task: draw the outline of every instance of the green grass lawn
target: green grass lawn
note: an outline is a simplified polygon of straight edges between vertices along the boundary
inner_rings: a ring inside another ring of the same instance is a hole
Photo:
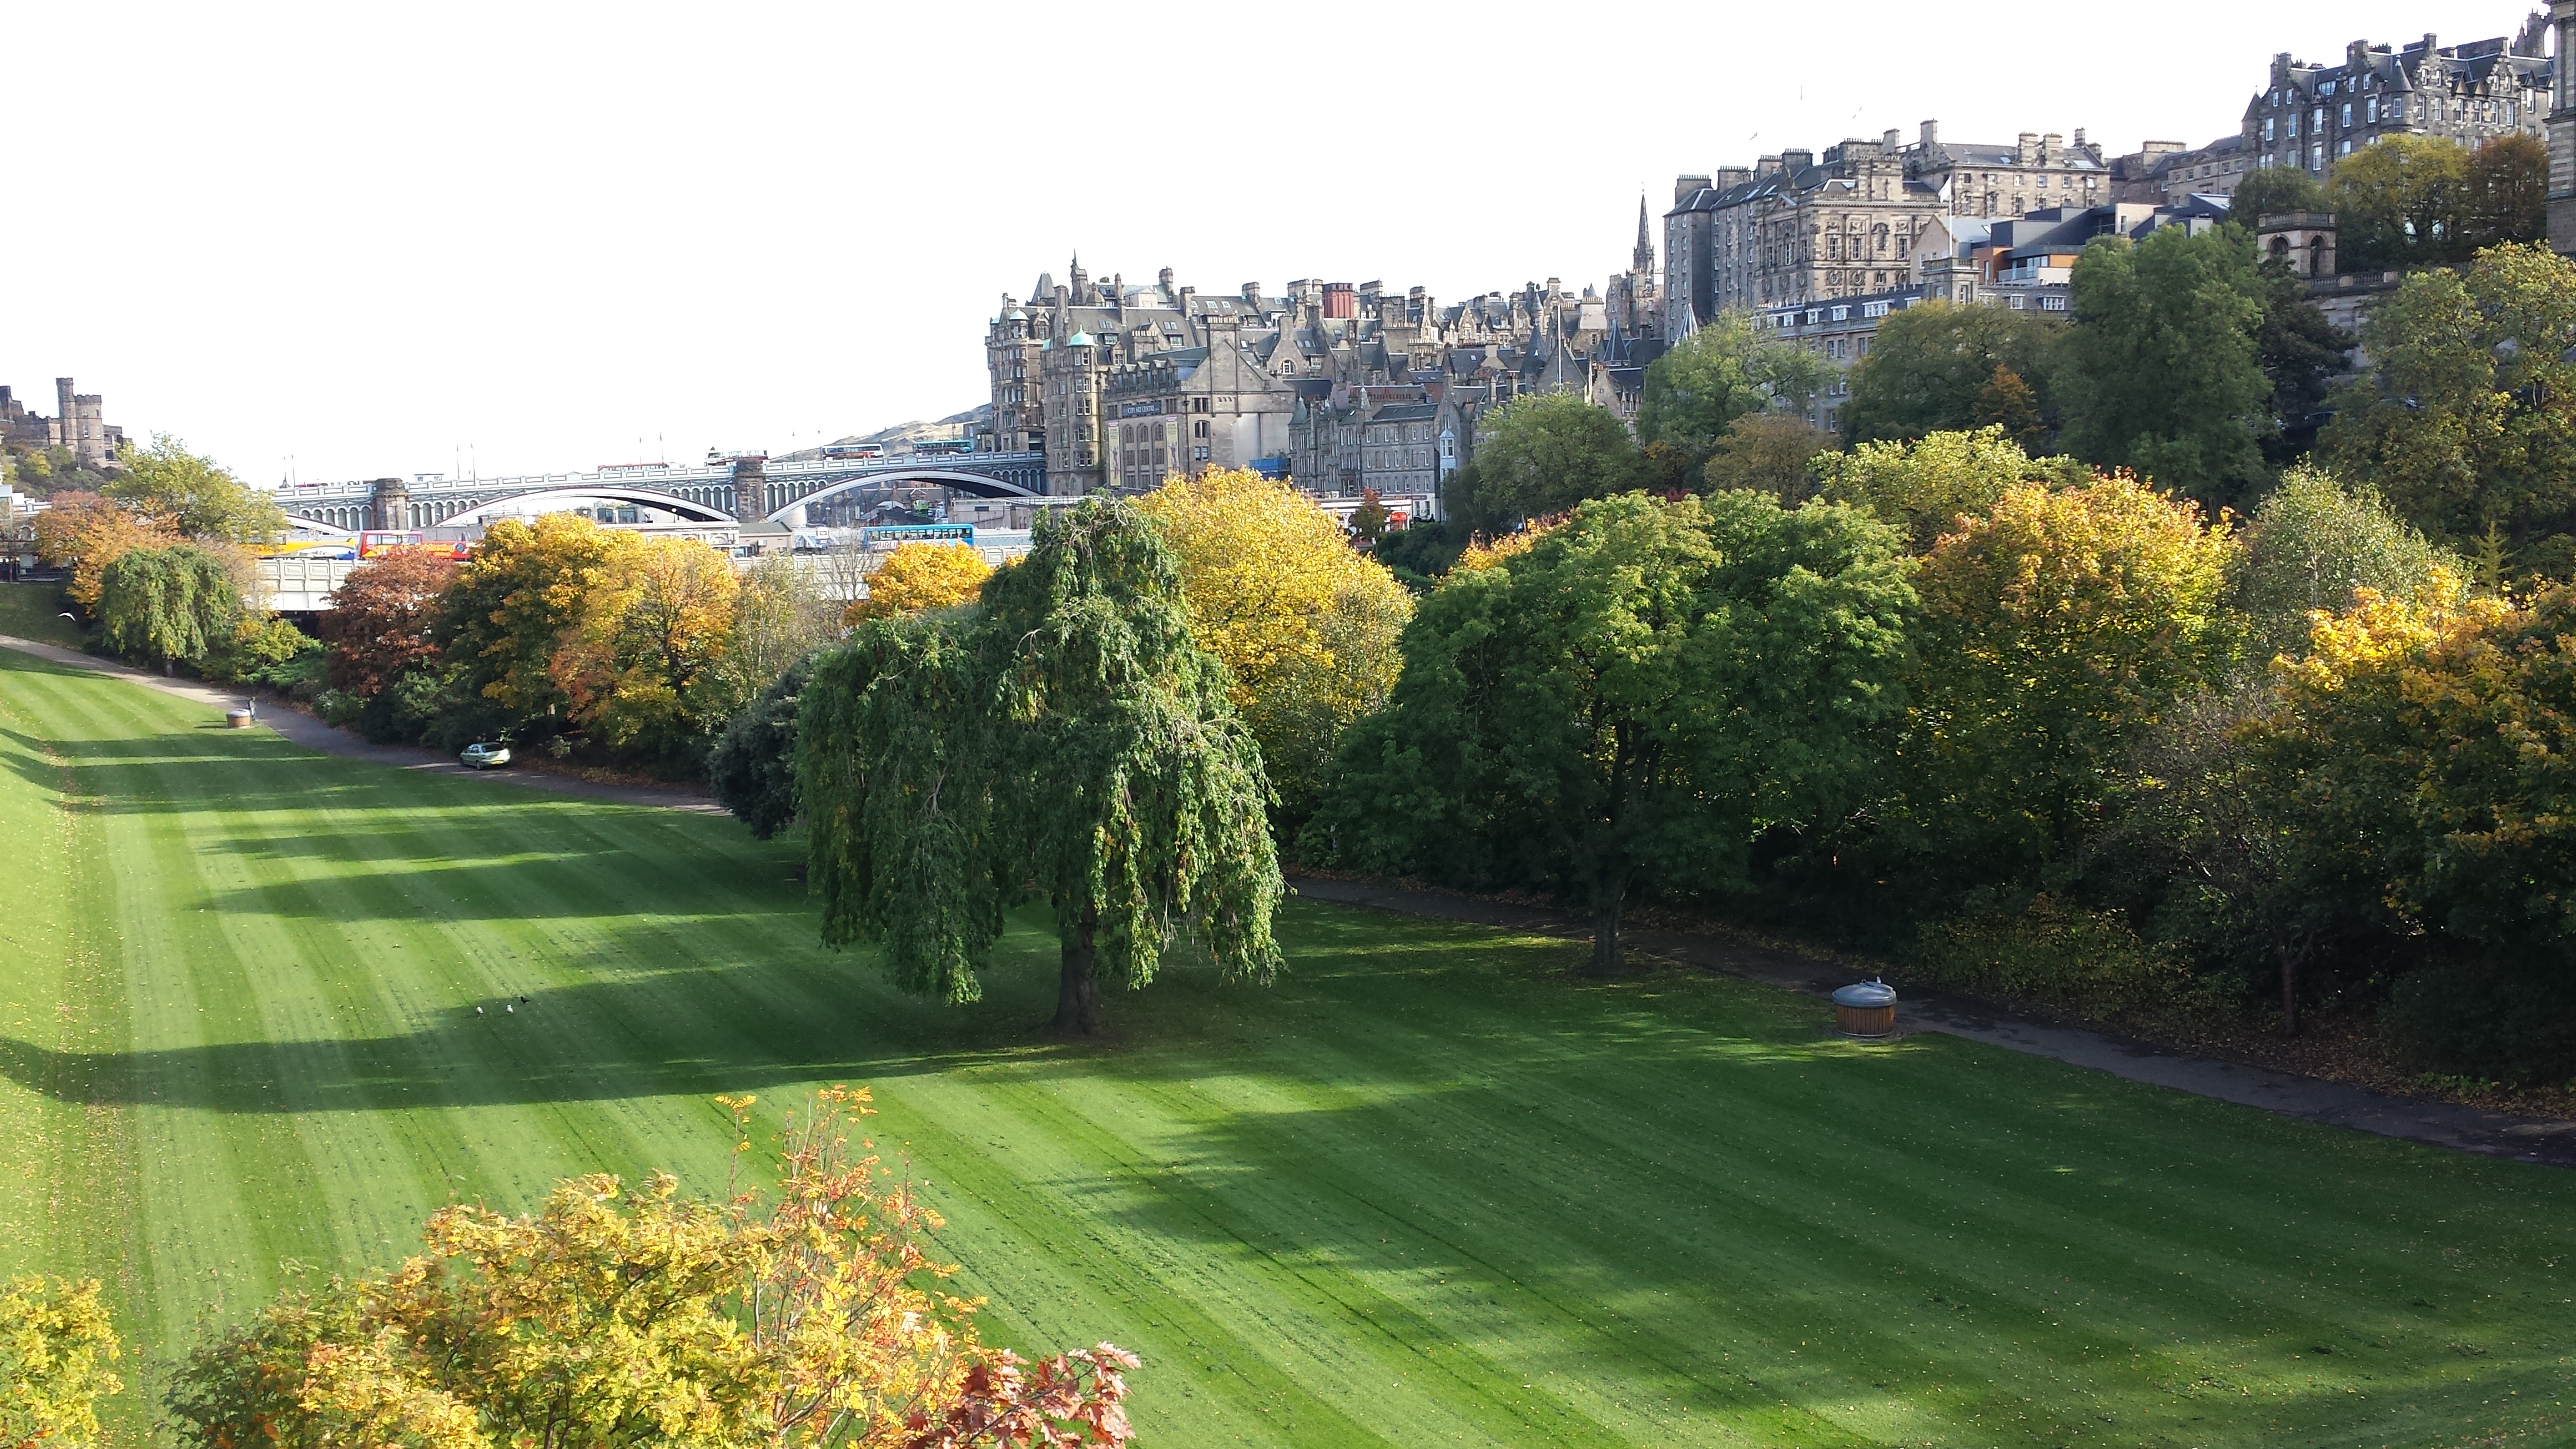
[[[83,631],[75,622],[59,616],[72,607],[63,595],[59,583],[0,583],[0,634],[77,649],[83,640]]]
[[[1570,982],[1567,944],[1300,903],[1283,921],[1293,973],[1274,989],[1230,988],[1187,966],[1113,1007],[1114,1041],[1070,1048],[1036,1038],[1054,991],[1048,943],[1020,934],[978,1008],[943,1010],[892,993],[863,958],[822,951],[787,848],[755,843],[734,823],[313,757],[166,696],[0,653],[0,839],[8,842],[0,950],[0,1269],[99,1274],[151,1367],[210,1314],[240,1314],[273,1289],[285,1260],[334,1266],[393,1261],[426,1211],[455,1197],[526,1207],[561,1175],[665,1166],[720,1191],[729,1131],[710,1093],[754,1090],[766,1112],[825,1080],[872,1084],[883,1130],[927,1178],[994,1335],[1026,1348],[1113,1339],[1144,1354],[1135,1411],[1150,1445],[2252,1445],[2567,1442],[2576,1303],[2576,1176],[2317,1128],[1932,1035],[1871,1049],[1825,1039],[1817,1003],[1726,980],[1667,973],[1608,987]]]

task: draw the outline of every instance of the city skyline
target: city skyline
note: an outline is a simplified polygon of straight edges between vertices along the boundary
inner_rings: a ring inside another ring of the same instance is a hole
[[[128,433],[174,432],[256,482],[461,470],[522,474],[751,445],[782,451],[984,401],[983,330],[1001,299],[1079,252],[1095,274],[1142,282],[1164,266],[1209,292],[1309,276],[1468,296],[1552,277],[1596,289],[1625,264],[1639,193],[1661,214],[1675,175],[1939,119],[1945,136],[2002,142],[2033,126],[2087,133],[2117,153],[2154,139],[2199,146],[2234,129],[2278,50],[2331,63],[2349,42],[2512,35],[2527,5],[2361,3],[2285,18],[2199,4],[2064,18],[2028,41],[1923,34],[1919,8],[1858,4],[1823,45],[1787,16],[1717,20],[1681,7],[1636,7],[1597,31],[1516,26],[1467,7],[1416,7],[1352,31],[1281,31],[1173,5],[1098,6],[1076,27],[1005,9],[884,17],[800,10],[707,30],[675,10],[620,11],[616,26],[472,7],[429,20],[302,8],[221,17],[151,6],[26,15],[12,23],[27,70],[0,106],[17,153],[60,182],[58,207],[21,207],[11,249],[22,273],[0,379],[32,394],[60,374],[101,390]]]

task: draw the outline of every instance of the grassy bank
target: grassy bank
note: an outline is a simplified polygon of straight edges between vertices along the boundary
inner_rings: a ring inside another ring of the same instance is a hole
[[[65,598],[58,583],[0,583],[0,634],[77,649],[83,641],[83,631],[77,623],[60,615],[73,607]]]
[[[1135,1411],[1149,1443],[1303,1445],[2422,1444],[2563,1439],[2576,1318],[2576,1176],[2336,1132],[1930,1035],[1869,1049],[1825,1039],[1814,1003],[1725,980],[1666,974],[1606,987],[1568,981],[1569,944],[1302,904],[1283,923],[1293,974],[1271,990],[1227,988],[1184,964],[1148,993],[1112,1002],[1116,1039],[1092,1048],[1045,1045],[1029,1029],[1052,1005],[1051,944],[1017,934],[978,1008],[941,1010],[890,992],[862,958],[822,952],[789,854],[719,819],[588,802],[308,755],[164,695],[0,654],[0,839],[10,842],[0,1040],[0,1271],[80,1271],[109,1280],[122,1326],[155,1355],[272,1292],[286,1259],[335,1267],[398,1258],[426,1210],[455,1196],[523,1207],[564,1174],[668,1166],[703,1191],[722,1190],[728,1132],[712,1092],[757,1091],[765,1112],[816,1081],[874,1085],[883,1144],[908,1153],[950,1221],[942,1246],[992,1298],[990,1329],[1023,1347],[1115,1340],[1146,1355]]]

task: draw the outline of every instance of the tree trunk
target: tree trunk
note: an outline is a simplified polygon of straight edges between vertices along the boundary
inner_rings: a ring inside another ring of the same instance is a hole
[[[2296,954],[2291,944],[2285,943],[2279,946],[2282,1019],[2286,1036],[2298,1035],[2299,1025],[2296,992]]]
[[[1062,937],[1059,1001],[1052,1027],[1060,1035],[1091,1037],[1099,1034],[1099,989],[1095,966],[1094,935],[1097,923],[1097,912],[1086,910],[1078,925]]]
[[[1594,943],[1588,969],[1592,976],[1611,977],[1619,975],[1624,968],[1624,954],[1620,933],[1620,918],[1624,886],[1607,890],[1596,902]]]

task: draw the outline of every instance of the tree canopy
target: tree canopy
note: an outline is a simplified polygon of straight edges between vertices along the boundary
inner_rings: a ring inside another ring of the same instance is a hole
[[[333,593],[333,607],[319,616],[317,629],[331,652],[327,668],[333,688],[366,695],[376,694],[408,671],[433,663],[438,653],[429,631],[440,593],[455,576],[458,564],[446,549],[397,548],[358,565]]]
[[[2135,245],[2122,236],[2097,239],[2085,249],[2072,274],[2072,304],[2076,324],[2060,349],[2065,446],[2078,457],[2100,466],[2125,467],[2204,502],[2232,505],[2265,478],[2256,438],[2269,429],[2270,380],[2262,369],[2258,339],[2268,297],[2250,235],[2230,225],[2195,234],[2180,226],[2158,228]]]
[[[189,452],[180,439],[157,433],[149,446],[123,455],[124,471],[111,478],[101,491],[167,530],[189,538],[243,544],[273,539],[286,528],[285,514],[270,494],[248,487],[212,459]]]
[[[1830,365],[1805,348],[1764,336],[1750,314],[1730,311],[1708,321],[1648,366],[1642,385],[1635,435],[1653,461],[1658,480],[1687,482],[1701,470],[1718,441],[1739,418],[1769,409],[1802,414],[1829,378]],[[1607,488],[1579,496],[1604,496],[1616,490]]]
[[[70,1281],[23,1275],[0,1284],[0,1446],[88,1445],[100,1440],[96,1401],[122,1391],[123,1385],[110,1366],[123,1354],[95,1280]]]
[[[2364,320],[2362,341],[2375,366],[2338,395],[2338,416],[2320,437],[2320,456],[2340,475],[2375,488],[2406,521],[2476,559],[2491,586],[2538,574],[2564,576],[2576,557],[2576,364],[2568,360],[2566,342],[2576,334],[2576,265],[2542,247],[2506,245],[2482,253],[2464,273],[2438,269],[2410,276]]]
[[[1643,465],[1629,433],[1616,417],[1575,394],[1541,394],[1514,399],[1490,416],[1490,435],[1480,439],[1474,452],[1472,485],[1464,500],[1473,527],[1490,534],[1506,533],[1529,520],[1564,512],[1585,499],[1607,496],[1640,486]]]
[[[2461,254],[2460,208],[2468,175],[2469,153],[2456,142],[2439,136],[2387,135],[2336,162],[2326,181],[2338,227],[2337,248],[2340,266],[2346,271],[2417,266],[2443,262]]]
[[[2047,400],[2037,391],[2047,385],[2052,353],[2064,328],[2038,313],[1991,305],[1959,305],[1932,299],[1892,313],[1883,320],[1868,352],[1848,373],[1850,397],[1840,413],[1844,435],[1854,443],[1913,440],[1936,432],[1965,430],[2004,420],[1985,402],[1999,370],[2008,371],[2032,392],[2030,403],[2043,430],[2047,425]],[[2017,431],[2028,423],[2016,418],[2011,425]]]
[[[1383,707],[1399,670],[1398,640],[1413,611],[1412,598],[1386,569],[1353,548],[1335,519],[1300,492],[1246,470],[1219,470],[1171,480],[1139,501],[1140,509],[1159,526],[1177,561],[1195,640],[1229,669],[1232,701],[1260,746],[1267,776],[1280,798],[1280,833],[1288,838],[1313,807],[1341,733],[1352,721]]]
[[[1913,601],[1892,531],[1852,509],[1822,504],[1789,511],[1766,495],[1738,492],[1668,503],[1639,494],[1583,503],[1567,521],[1460,566],[1425,602],[1405,636],[1406,667],[1389,710],[1354,727],[1345,744],[1342,791],[1307,831],[1311,848],[1365,870],[1428,877],[1475,888],[1540,884],[1585,901],[1596,915],[1595,970],[1619,969],[1621,908],[1634,889],[1723,890],[1743,883],[1752,841],[1764,828],[1839,813],[1873,767],[1875,733],[1901,710],[1904,619]]]
[[[2242,176],[2229,199],[2229,219],[2251,231],[2265,218],[2280,215],[2329,213],[2332,207],[2325,185],[2304,168],[2296,166],[2260,167]]]
[[[981,994],[975,975],[1011,902],[1033,898],[1049,906],[1060,941],[1059,1031],[1096,1033],[1101,982],[1132,989],[1150,983],[1171,937],[1186,931],[1227,974],[1265,980],[1279,964],[1270,918],[1283,890],[1265,814],[1269,798],[1258,747],[1232,705],[1227,670],[1193,639],[1176,561],[1158,529],[1132,503],[1110,500],[1052,512],[1039,523],[1031,554],[987,582],[975,609],[870,622],[819,661],[799,707],[799,776],[827,942],[871,941],[904,986],[963,1002]]]
[[[973,600],[992,570],[979,550],[964,545],[911,542],[898,545],[866,579],[867,596],[848,605],[843,621],[850,624],[929,609],[953,607]]]
[[[121,554],[103,573],[98,615],[107,645],[126,657],[162,664],[201,660],[231,639],[244,614],[241,586],[221,559],[194,545],[179,544],[158,548],[137,548]]]
[[[2087,470],[2069,458],[2034,459],[1998,425],[1969,432],[1938,432],[1913,442],[1868,443],[1818,460],[1820,496],[1861,508],[1896,527],[1911,552],[1926,553],[1940,536],[1964,526],[1969,517],[1985,513],[2018,485],[2071,486],[2088,478]]]
[[[1966,519],[1931,549],[1916,579],[1922,602],[1906,814],[1930,851],[1970,868],[2012,876],[2045,862],[2079,838],[2122,791],[2127,746],[2167,702],[2212,679],[2225,661],[2226,630],[2219,610],[2231,545],[2224,529],[2207,527],[2196,505],[2160,494],[2128,476],[2108,476],[2071,489],[2016,483],[1986,512]]]

